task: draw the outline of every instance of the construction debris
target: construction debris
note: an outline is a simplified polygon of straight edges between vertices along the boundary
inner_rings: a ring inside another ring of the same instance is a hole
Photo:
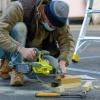
[[[91,81],[86,81],[88,82],[84,82],[86,83],[82,85],[82,92],[86,94],[86,92],[89,92],[92,88],[93,90],[93,82]]]

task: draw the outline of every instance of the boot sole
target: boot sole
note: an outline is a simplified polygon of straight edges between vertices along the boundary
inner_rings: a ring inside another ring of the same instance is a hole
[[[10,76],[7,74],[3,74],[1,75],[0,76],[1,78],[5,80],[10,79]]]
[[[10,84],[12,86],[23,86],[23,83],[22,83],[18,81],[15,82]]]

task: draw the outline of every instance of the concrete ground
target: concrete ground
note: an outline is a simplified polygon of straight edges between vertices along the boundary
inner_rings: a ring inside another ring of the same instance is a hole
[[[9,86],[9,80],[4,80],[0,79],[0,100],[52,100],[50,99],[55,100],[63,100],[61,99],[66,100],[100,100],[100,87],[98,90],[94,89],[94,90],[88,93],[86,98],[82,98],[64,97],[52,98],[54,97],[47,98],[43,98],[35,97],[34,95],[36,91],[41,90],[47,90],[47,88],[43,85],[41,83],[29,81],[25,82],[25,85],[21,87],[13,87]],[[100,85],[100,80],[99,82],[100,76],[100,44],[98,43],[96,43],[92,42],[85,50],[80,53],[79,54],[81,59],[80,60],[78,63],[73,63],[72,61],[68,68],[68,74],[75,75],[82,75],[84,76],[83,79],[85,78],[86,80],[86,78],[91,79],[96,79],[93,82],[93,84],[98,85]],[[100,36],[100,27],[98,26],[90,26],[87,31],[87,34],[90,35],[95,35]],[[79,25],[75,26],[77,25],[71,25],[70,28],[71,26],[71,31],[75,39],[75,41],[77,41],[77,37],[78,37],[81,26]],[[86,57],[88,58],[83,58]],[[81,51],[80,49],[79,51]],[[94,56],[96,57],[93,57]]]

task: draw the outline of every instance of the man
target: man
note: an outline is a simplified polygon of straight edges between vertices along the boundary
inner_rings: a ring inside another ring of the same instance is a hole
[[[40,50],[46,50],[50,51],[51,55],[58,58],[58,60],[59,66],[62,72],[62,73],[66,73],[66,66],[68,66],[69,61],[68,61],[71,57],[73,53],[74,49],[74,43],[72,35],[70,33],[69,27],[70,26],[66,25],[69,9],[68,5],[62,1],[54,0],[56,1],[47,1],[46,4],[43,1],[37,8],[36,1],[40,1],[38,0],[19,0],[15,2],[12,2],[10,6],[8,7],[6,12],[3,15],[0,20],[0,46],[1,50],[3,50],[7,52],[10,52],[11,61],[14,65],[22,62],[23,58],[29,60],[33,60],[36,56],[36,55],[33,51],[34,48],[38,48]],[[23,74],[21,73],[16,72],[15,68],[12,68],[14,69],[10,72],[11,78],[11,85],[23,85]],[[4,69],[4,67],[2,63],[1,70],[1,76],[4,76],[4,74],[8,75],[9,71],[9,67],[6,66]],[[5,74],[5,69],[6,69],[7,70]],[[54,60],[53,63],[55,62]]]

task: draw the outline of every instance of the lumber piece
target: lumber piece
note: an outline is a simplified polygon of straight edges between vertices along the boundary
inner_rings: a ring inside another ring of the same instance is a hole
[[[81,78],[77,76],[68,76],[64,78],[61,78],[61,84],[76,84],[74,83],[78,84],[76,83],[81,83]]]
[[[63,92],[68,90],[77,88],[81,88],[81,78],[77,76],[68,76],[64,78],[61,78],[60,81],[60,86],[56,87],[55,90],[57,92]]]

